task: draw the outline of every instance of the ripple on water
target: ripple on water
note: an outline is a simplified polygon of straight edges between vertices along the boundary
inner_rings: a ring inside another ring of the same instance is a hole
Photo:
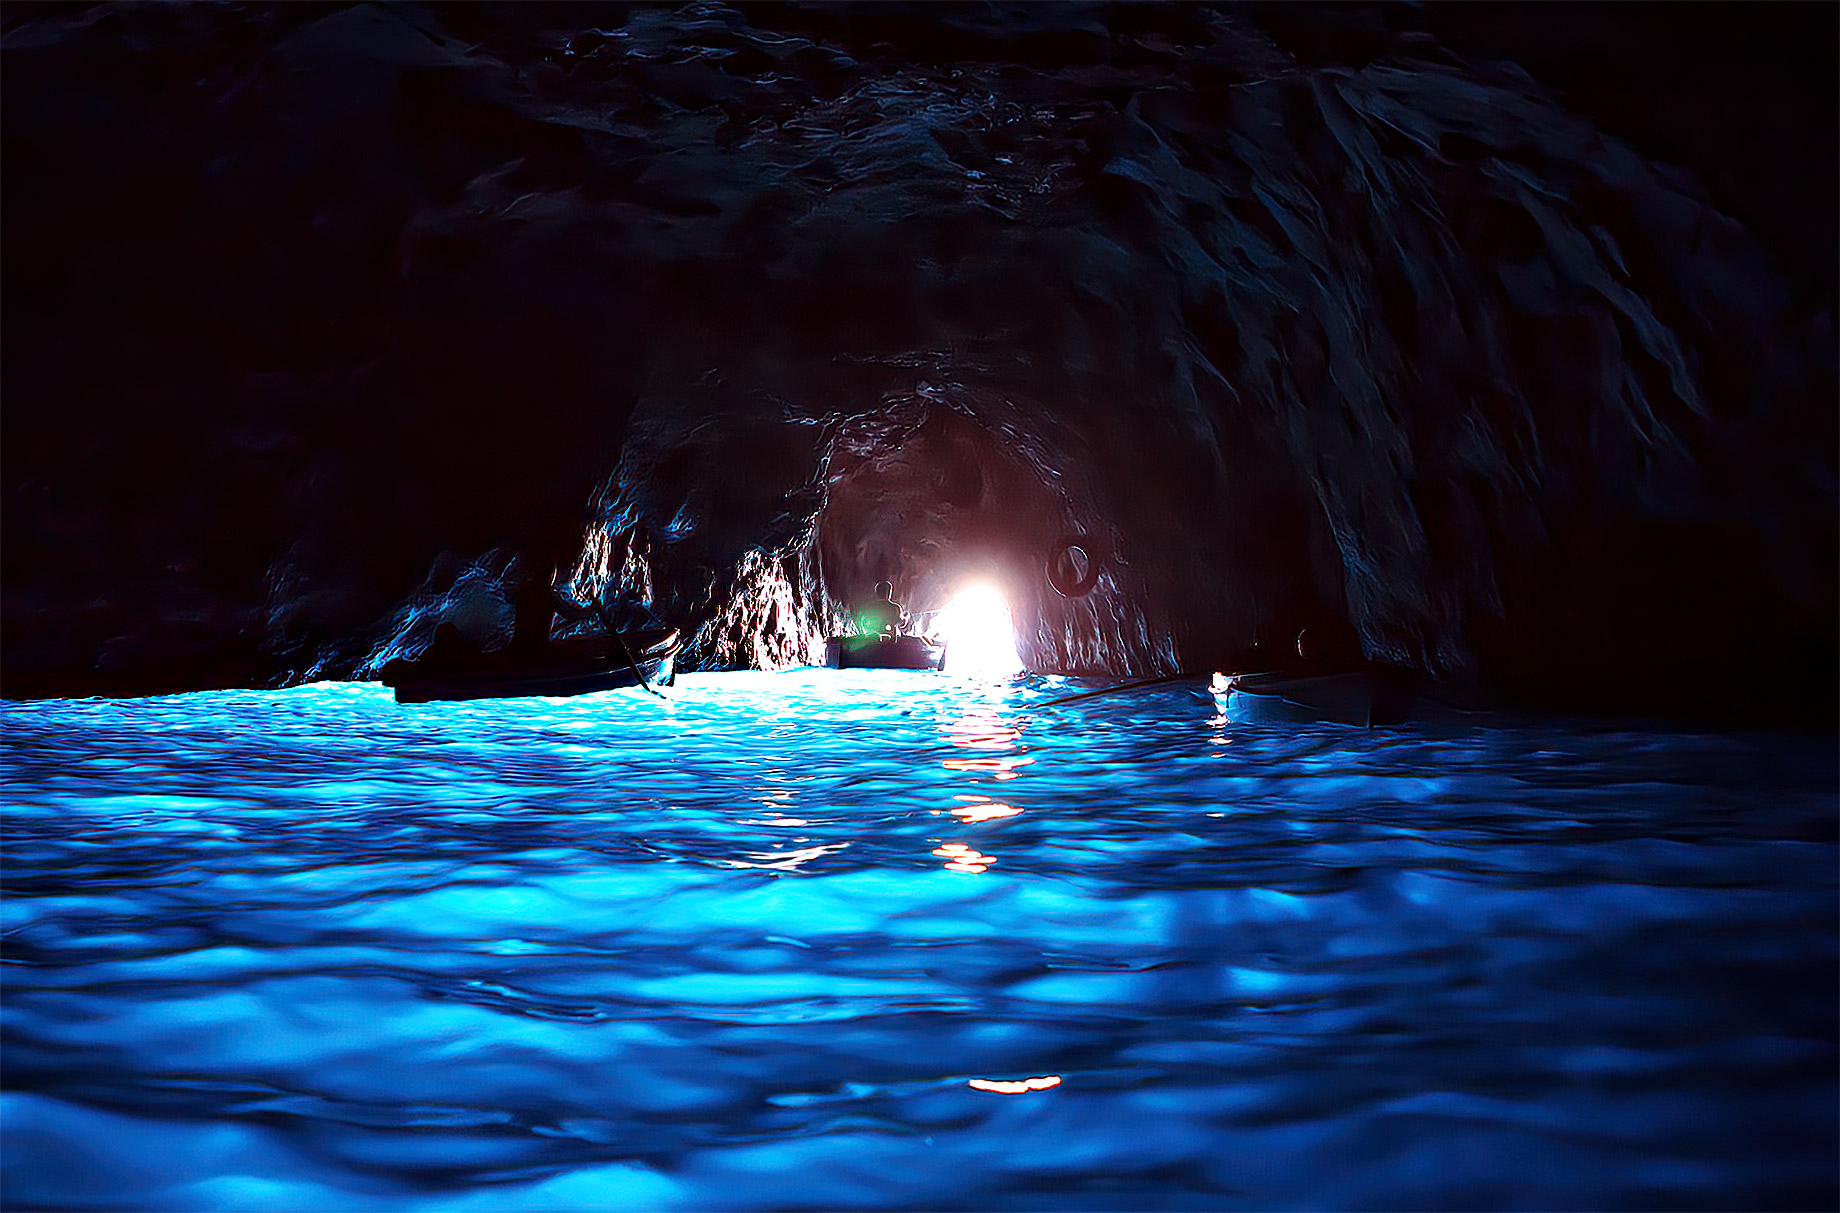
[[[1819,738],[1690,735],[1511,720],[1461,733],[1232,727],[1197,684],[1049,705],[1066,683],[807,671],[686,676],[668,703],[627,691],[569,700],[398,707],[375,685],[0,705],[6,755],[4,1201],[7,1208],[1014,1207],[1833,1205],[1836,1122],[1835,745]]]

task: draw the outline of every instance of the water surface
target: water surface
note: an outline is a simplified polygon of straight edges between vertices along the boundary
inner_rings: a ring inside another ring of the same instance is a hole
[[[1056,679],[988,684],[923,673],[802,671],[684,676],[666,704],[641,693],[400,708],[376,685],[0,705],[6,750],[3,1203],[7,1209],[996,1208],[1380,1208],[1833,1207],[1836,1197],[1836,749],[1831,739],[1614,730],[1550,721],[1451,731],[1233,727],[1198,683],[1042,706],[1079,687]]]

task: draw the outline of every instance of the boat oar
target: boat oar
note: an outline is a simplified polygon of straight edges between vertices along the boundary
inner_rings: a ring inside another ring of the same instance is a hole
[[[650,693],[668,701],[669,698],[649,684],[631,653],[622,636],[614,626],[606,610],[597,597],[590,598],[590,604],[606,630],[613,639],[641,687]]]
[[[1178,673],[1139,680],[1064,696],[1028,706],[1026,710],[1034,710],[1151,686],[1167,684],[1198,676],[1190,673]]]

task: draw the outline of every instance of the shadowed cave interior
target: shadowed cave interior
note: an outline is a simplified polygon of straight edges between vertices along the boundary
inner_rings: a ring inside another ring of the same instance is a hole
[[[512,591],[552,551],[572,570],[575,592],[682,627],[700,667],[800,665],[878,580],[923,609],[975,578],[1005,592],[1029,669],[1139,675],[1258,666],[1309,628],[1349,660],[1402,667],[1522,708],[1831,721],[1836,679],[1833,8],[1592,11],[1563,43],[1534,8],[1285,6],[79,7],[14,5],[5,14],[4,694],[131,694],[371,675],[450,619],[486,645],[509,636]],[[1049,556],[1075,538],[1097,563],[1091,592],[1066,597],[1048,584]]]

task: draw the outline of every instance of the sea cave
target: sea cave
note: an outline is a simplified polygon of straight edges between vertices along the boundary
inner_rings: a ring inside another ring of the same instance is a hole
[[[1840,355],[1836,347],[1837,12],[1833,5],[889,3],[85,5],[15,2],[0,11],[0,422],[0,709],[7,755],[6,1208],[1832,1206],[1837,1188],[1836,725],[1840,720]],[[411,703],[401,681],[457,652],[519,675],[612,636],[668,637],[669,660],[621,639],[612,683],[515,682]],[[942,669],[826,669],[882,585]],[[1363,688],[1358,718],[1285,689],[1310,679]]]

